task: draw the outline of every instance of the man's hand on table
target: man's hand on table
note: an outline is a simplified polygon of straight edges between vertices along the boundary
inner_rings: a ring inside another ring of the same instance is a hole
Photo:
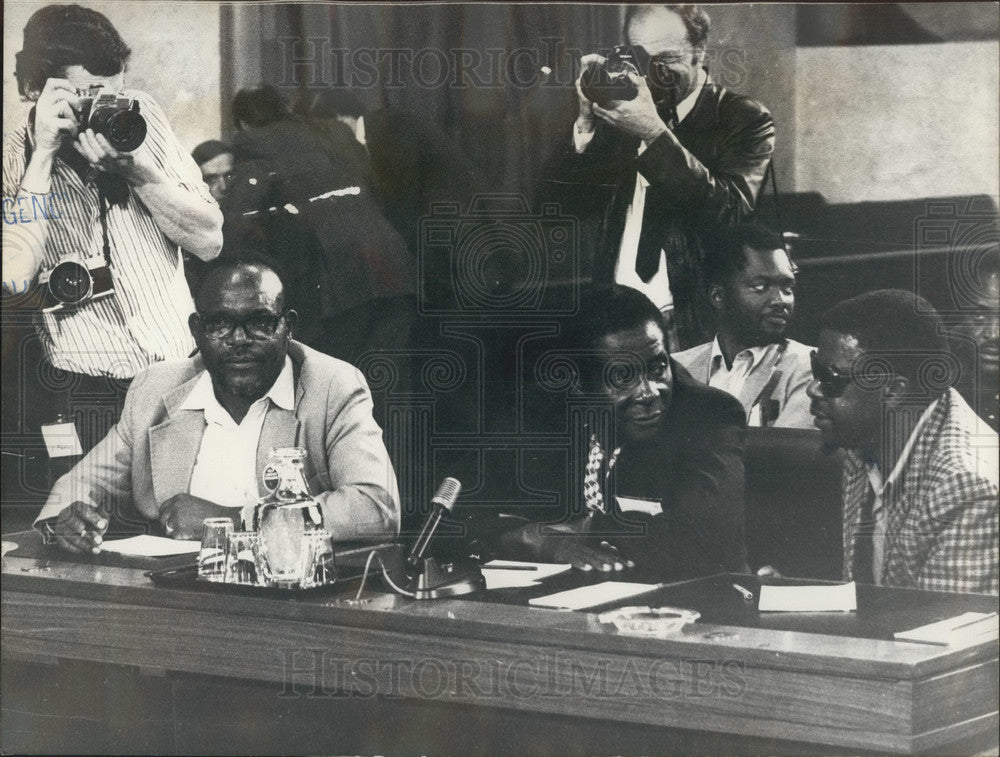
[[[182,493],[173,496],[161,505],[159,521],[168,537],[181,540],[201,539],[203,531],[203,522],[206,518],[223,517],[236,518],[240,511],[231,507],[225,507],[192,495]]]
[[[571,564],[575,569],[583,571],[617,572],[634,567],[634,562],[621,554],[617,549],[606,542],[602,542],[596,546],[589,542],[586,534],[577,529],[564,526],[541,526],[537,524],[528,524],[512,533],[519,545],[522,552],[526,550],[531,559]]]
[[[63,549],[72,553],[87,553],[96,554],[100,552],[100,546],[109,524],[108,515],[100,508],[84,501],[75,501],[59,513],[51,527],[51,533],[58,545]]]

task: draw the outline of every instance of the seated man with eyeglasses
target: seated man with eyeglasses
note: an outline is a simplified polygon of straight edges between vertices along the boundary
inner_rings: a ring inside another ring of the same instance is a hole
[[[34,525],[69,552],[98,553],[113,514],[121,520],[151,523],[152,530],[179,539],[200,538],[205,517],[229,516],[238,521],[242,508],[256,502],[266,491],[261,473],[268,451],[274,447],[301,447],[307,451],[306,472],[323,511],[324,524],[341,540],[389,536],[398,533],[400,512],[396,480],[379,427],[373,419],[371,394],[360,372],[349,364],[317,352],[291,339],[297,314],[286,307],[281,279],[266,262],[248,258],[214,260],[205,272],[188,325],[199,349],[195,357],[155,364],[141,372],[130,387],[121,418],[111,432],[55,486]]]
[[[927,300],[902,290],[882,290],[861,295],[837,305],[823,316],[817,351],[812,353],[811,411],[826,446],[845,449],[842,502],[845,579],[888,586],[955,592],[998,593],[998,437],[949,384],[954,365],[939,316]]]

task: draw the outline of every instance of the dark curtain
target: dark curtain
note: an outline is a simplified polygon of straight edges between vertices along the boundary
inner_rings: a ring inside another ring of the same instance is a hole
[[[326,87],[351,89],[368,108],[402,109],[441,129],[474,163],[492,190],[533,195],[535,174],[556,140],[567,133],[576,109],[574,81],[580,54],[609,48],[620,40],[623,6],[554,4],[369,5],[359,4],[280,4],[255,7],[254,14],[233,18],[230,29],[237,43],[223,44],[246,53],[259,46],[261,60],[250,69],[262,82],[276,85],[291,102],[300,91]],[[261,83],[240,75],[238,68],[224,85],[223,98],[230,102],[236,89]]]

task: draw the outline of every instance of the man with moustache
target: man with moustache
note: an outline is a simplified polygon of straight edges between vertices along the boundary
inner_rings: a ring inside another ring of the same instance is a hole
[[[784,334],[795,307],[795,268],[778,235],[758,224],[744,224],[736,235],[727,235],[709,257],[707,274],[709,299],[718,316],[718,332],[712,341],[674,355],[675,360],[686,368],[698,380],[728,392],[740,400],[747,414],[749,427],[814,428],[806,389],[812,378],[809,355],[813,348],[787,338]]]
[[[731,395],[700,384],[668,356],[663,315],[643,294],[629,287],[611,285],[594,288],[582,296],[579,312],[567,329],[563,352],[578,365],[574,394],[591,409],[586,427],[578,428],[580,455],[569,495],[570,506],[559,524],[529,523],[505,534],[500,542],[507,555],[572,563],[577,569],[612,571],[634,566],[667,580],[746,570],[744,527],[743,409]]]
[[[156,364],[141,372],[130,387],[120,421],[102,441],[65,476],[58,480],[34,525],[69,552],[98,553],[112,513],[124,520],[139,520],[176,539],[200,538],[204,518],[222,516],[239,520],[242,508],[253,504],[266,493],[260,472],[272,447],[302,447],[307,451],[306,472],[321,507],[325,526],[342,540],[396,535],[400,523],[396,479],[379,428],[372,417],[372,402],[367,385],[355,367],[311,349],[291,339],[297,314],[286,307],[282,282],[264,260],[219,258],[210,265],[204,275],[188,325],[201,353],[192,358]]]
[[[574,127],[546,170],[545,198],[561,203],[563,211],[580,219],[582,227],[597,229],[592,275],[594,282],[614,281],[643,291],[669,319],[674,318],[679,342],[671,348],[696,346],[710,336],[711,313],[703,301],[704,234],[735,228],[754,211],[774,146],[774,124],[768,109],[749,98],[737,95],[714,82],[704,67],[710,19],[697,5],[638,5],[627,8],[623,32],[641,75],[628,74],[638,91],[634,99],[605,101],[606,108],[586,98],[581,83],[593,68],[605,65],[605,57],[595,54],[583,56],[581,77],[577,82],[579,112]]]
[[[824,444],[845,449],[842,496],[844,563],[845,580],[936,591],[998,593],[998,436],[978,417],[955,390],[936,380],[942,373],[934,367],[949,355],[940,317],[926,300],[903,290],[880,290],[840,303],[823,316],[817,351],[812,354],[814,379],[808,388],[815,425],[821,430]]]

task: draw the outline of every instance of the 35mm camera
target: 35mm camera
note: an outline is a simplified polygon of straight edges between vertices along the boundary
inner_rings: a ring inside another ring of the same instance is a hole
[[[82,99],[76,113],[80,131],[91,129],[97,134],[102,134],[114,149],[123,152],[132,152],[143,143],[147,133],[147,124],[140,112],[140,103],[122,93],[102,92],[102,86],[76,91]]]
[[[45,287],[42,305],[42,312],[54,312],[78,306],[92,300],[102,299],[115,293],[111,268],[100,258],[85,259],[76,255],[70,255],[62,258],[53,268],[42,271],[39,276],[39,284]]]
[[[580,84],[582,93],[590,101],[604,108],[610,107],[613,101],[630,101],[637,97],[638,89],[635,83],[629,78],[628,73],[640,75],[637,63],[631,51],[623,46],[615,46],[602,65],[591,65],[582,74]]]

